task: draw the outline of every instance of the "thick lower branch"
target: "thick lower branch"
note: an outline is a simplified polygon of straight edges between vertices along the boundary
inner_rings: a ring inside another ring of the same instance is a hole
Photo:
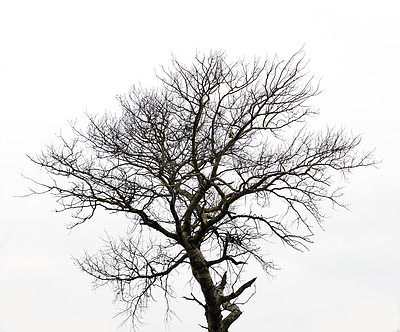
[[[228,332],[228,329],[232,323],[238,319],[242,313],[242,312],[236,304],[232,304],[229,302],[222,304],[223,309],[230,311],[229,315],[223,319],[223,325],[222,332]]]
[[[257,278],[254,278],[244,284],[237,290],[226,296],[222,296],[220,299],[222,304],[230,301],[231,300],[236,298],[243,293],[244,290],[248,288],[254,283]]]
[[[236,291],[226,296],[223,295],[223,291],[226,284],[226,272],[222,279],[220,284],[217,286],[219,295],[219,299],[221,303],[223,309],[230,312],[228,316],[223,319],[221,331],[224,332],[228,332],[228,329],[232,323],[236,321],[240,316],[242,312],[237,304],[229,302],[237,297],[242,294],[244,290],[248,288],[255,282],[256,278],[254,278],[244,284]]]

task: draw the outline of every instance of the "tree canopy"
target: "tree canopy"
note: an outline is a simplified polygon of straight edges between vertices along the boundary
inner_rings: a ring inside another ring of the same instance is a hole
[[[202,296],[188,295],[186,299],[195,301],[203,307],[207,322],[206,327],[210,332],[226,332],[242,313],[237,301],[240,295],[255,283],[256,277],[244,274],[247,264],[258,261],[267,272],[274,266],[266,256],[265,240],[275,238],[296,249],[300,249],[310,242],[313,234],[312,227],[324,221],[324,201],[343,206],[340,199],[343,180],[353,169],[374,164],[371,152],[359,153],[360,136],[349,135],[342,129],[310,130],[306,122],[319,112],[310,105],[310,99],[318,93],[318,84],[306,71],[307,63],[301,50],[284,62],[277,58],[229,61],[225,53],[216,51],[205,54],[196,54],[193,64],[187,65],[173,58],[171,68],[161,70],[158,88],[148,89],[136,86],[126,95],[118,96],[121,107],[120,113],[107,113],[102,116],[88,116],[89,124],[85,131],[72,126],[74,137],[70,140],[60,136],[59,144],[50,146],[31,160],[46,170],[52,179],[47,183],[40,183],[44,190],[53,194],[61,205],[61,210],[71,210],[74,218],[73,227],[93,218],[99,208],[126,215],[131,230],[118,239],[109,239],[107,248],[78,260],[80,268],[94,277],[99,284],[111,284],[117,300],[126,304],[125,312],[135,323],[147,307],[155,288],[163,290],[166,300],[174,296],[172,279],[189,267]]]

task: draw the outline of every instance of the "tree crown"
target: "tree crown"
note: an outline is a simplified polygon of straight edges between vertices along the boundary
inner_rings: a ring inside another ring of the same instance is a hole
[[[370,153],[360,154],[357,150],[361,138],[348,136],[343,129],[321,132],[309,131],[305,125],[307,119],[318,112],[308,103],[319,91],[305,69],[304,53],[300,51],[286,61],[255,59],[252,63],[241,60],[229,63],[224,52],[212,52],[207,55],[197,54],[194,63],[188,66],[173,58],[171,70],[164,69],[160,79],[160,88],[150,90],[134,87],[128,95],[118,97],[121,107],[121,115],[89,116],[89,125],[86,131],[73,127],[75,138],[71,141],[62,139],[60,148],[51,146],[40,155],[30,159],[44,168],[54,177],[54,182],[42,185],[59,198],[63,210],[73,210],[76,221],[73,226],[92,218],[99,207],[129,215],[132,231],[117,243],[110,239],[108,250],[101,251],[98,256],[88,256],[79,262],[80,267],[101,282],[113,282],[118,299],[127,302],[127,312],[136,317],[147,304],[153,286],[161,287],[167,295],[172,295],[168,275],[183,265],[190,265],[195,279],[200,283],[208,312],[213,306],[212,295],[215,299],[215,308],[221,307],[231,313],[223,320],[218,318],[226,330],[239,315],[232,303],[255,279],[226,295],[222,295],[225,284],[232,285],[250,258],[255,258],[267,271],[272,265],[263,255],[261,240],[275,236],[293,248],[300,249],[310,241],[312,224],[323,221],[322,201],[339,204],[340,190],[333,181],[335,174],[345,175],[353,169],[374,164]],[[208,315],[209,331],[220,331],[211,326],[214,318]],[[143,233],[153,235],[143,242]]]

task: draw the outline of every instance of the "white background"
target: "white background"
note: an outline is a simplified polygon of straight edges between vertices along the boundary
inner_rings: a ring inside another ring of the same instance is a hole
[[[207,52],[211,49],[225,49],[229,57],[279,55],[283,60],[303,46],[310,61],[309,70],[321,79],[322,94],[314,99],[314,105],[321,109],[320,124],[344,126],[355,133],[363,133],[365,150],[376,148],[376,157],[383,160],[378,169],[371,168],[355,171],[345,191],[345,200],[351,204],[351,211],[341,210],[331,212],[323,231],[318,231],[310,252],[300,253],[277,246],[272,248],[271,256],[280,267],[273,278],[267,278],[257,269],[257,293],[243,309],[244,313],[230,331],[313,332],[394,332],[398,324],[400,297],[400,220],[398,212],[400,179],[399,164],[399,106],[400,12],[395,1],[316,1],[255,1],[136,1],[118,0],[110,1],[2,0],[0,4],[0,176],[0,332],[129,331],[127,326],[117,329],[121,319],[113,317],[116,311],[109,288],[92,291],[90,278],[78,271],[70,257],[82,255],[84,249],[96,251],[103,228],[124,223],[124,219],[103,215],[71,232],[64,228],[71,216],[52,212],[57,206],[52,198],[45,196],[24,199],[13,197],[26,193],[31,184],[20,175],[38,177],[39,171],[24,155],[38,153],[63,129],[68,128],[67,120],[82,119],[84,111],[95,114],[118,108],[114,95],[127,93],[132,83],[151,85],[154,81],[154,69],[169,64],[172,53],[185,60],[191,60],[196,51]],[[176,319],[166,329],[172,331],[204,331],[196,324],[204,322],[204,316],[193,303],[185,303],[176,310],[182,322]],[[162,308],[157,305],[150,309],[144,331],[164,331]]]

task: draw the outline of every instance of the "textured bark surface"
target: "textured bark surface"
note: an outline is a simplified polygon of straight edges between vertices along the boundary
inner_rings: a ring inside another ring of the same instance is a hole
[[[222,317],[221,306],[219,302],[219,295],[212,279],[210,273],[207,263],[203,255],[199,249],[194,247],[189,247],[187,251],[190,262],[193,275],[196,280],[199,284],[204,297],[205,303],[205,313],[207,321],[209,332],[222,332]]]

